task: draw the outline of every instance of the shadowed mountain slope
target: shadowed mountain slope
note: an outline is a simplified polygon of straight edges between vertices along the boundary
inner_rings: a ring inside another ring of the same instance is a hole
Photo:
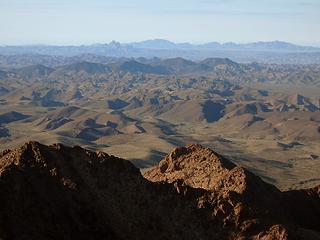
[[[319,239],[320,235],[320,224],[319,220],[320,212],[320,190],[319,186],[313,189],[306,190],[282,192],[272,185],[265,182],[257,176],[245,169],[236,165],[210,149],[197,145],[189,145],[188,147],[178,148],[161,161],[157,167],[144,174],[149,181],[173,183],[178,182],[183,186],[207,190],[206,194],[198,197],[198,207],[206,209],[209,219],[216,221],[220,224],[232,239],[276,239]],[[183,187],[177,190],[184,191]],[[274,233],[275,229],[280,232]]]
[[[103,153],[96,153],[88,151],[79,147],[69,148],[59,145],[45,146],[35,142],[30,142],[15,150],[3,152],[0,162],[0,204],[0,238],[5,239],[182,239],[197,239],[198,235],[204,237],[205,232],[200,223],[200,218],[193,203],[188,201],[184,203],[171,186],[167,185],[150,183],[141,176],[138,169],[129,162]],[[185,213],[186,217],[181,217],[180,213]]]
[[[144,175],[149,181],[142,177],[138,169],[129,162],[101,152],[96,153],[77,147],[70,148],[59,144],[47,146],[34,142],[30,142],[16,149],[3,151],[0,156],[0,239],[7,239],[319,239],[319,188],[297,191],[281,192],[273,186],[264,182],[258,177],[244,169],[235,165],[209,149],[196,145],[176,149],[170,154],[154,169]]]
[[[0,114],[0,124],[9,123],[16,121],[22,120],[27,118],[31,116],[25,115],[23,114],[15,111],[11,111],[6,113]]]

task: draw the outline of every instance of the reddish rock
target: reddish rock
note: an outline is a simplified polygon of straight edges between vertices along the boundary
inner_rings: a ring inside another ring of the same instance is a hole
[[[156,168],[146,173],[145,178],[141,176],[140,171],[129,162],[101,152],[95,153],[79,147],[68,148],[60,144],[47,146],[34,142],[30,142],[16,149],[4,151],[0,156],[0,239],[6,240],[49,239],[187,239],[265,239],[319,239],[320,225],[320,186],[306,190],[282,192],[245,169],[237,166],[211,150],[198,145],[192,145],[176,149],[158,164]]]
[[[206,212],[209,219],[218,223],[231,239],[315,239],[315,234],[320,238],[320,186],[311,189],[305,190],[282,192],[272,185],[265,182],[257,176],[243,168],[237,166],[220,155],[209,149],[198,145],[190,145],[185,148],[179,148],[175,150],[161,161],[157,167],[145,173],[144,177],[153,182],[165,182],[170,183],[177,182],[182,182],[185,187],[199,188],[205,190],[194,200],[198,202],[198,207]],[[313,232],[312,238],[307,233]],[[162,166],[167,166],[164,172]],[[176,190],[181,193],[181,188]]]

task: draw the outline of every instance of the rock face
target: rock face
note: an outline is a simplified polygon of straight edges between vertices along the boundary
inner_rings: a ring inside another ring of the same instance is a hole
[[[47,146],[34,142],[30,142],[17,149],[4,151],[0,156],[0,239],[167,239],[320,239],[320,187],[305,190],[281,192],[273,186],[264,182],[258,177],[244,169],[237,166],[209,149],[196,145],[176,149],[170,154],[154,169],[141,176],[140,171],[129,162],[101,152],[96,153],[77,147],[70,148],[59,144]]]
[[[189,145],[189,146],[176,149],[159,163],[157,167],[144,174],[148,180],[155,182],[163,182],[172,183],[179,182],[181,186],[185,186],[198,189],[203,189],[206,191],[201,196],[197,196],[198,208],[205,210],[208,219],[221,227],[226,233],[226,238],[239,239],[320,239],[320,186],[312,189],[295,191],[282,192],[272,185],[265,182],[257,176],[243,168],[239,167],[213,151],[199,145]],[[178,187],[177,192],[182,191]]]

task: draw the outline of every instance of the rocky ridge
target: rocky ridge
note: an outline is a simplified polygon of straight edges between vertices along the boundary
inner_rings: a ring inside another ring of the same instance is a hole
[[[160,162],[158,166],[146,173],[143,178],[138,169],[129,162],[101,152],[92,152],[79,147],[72,148],[57,144],[46,146],[36,142],[29,142],[14,150],[6,150],[0,154],[0,239],[7,239],[216,239],[320,239],[320,186],[305,190],[282,192],[247,170],[237,166],[212,150],[198,145],[192,145],[176,149]]]

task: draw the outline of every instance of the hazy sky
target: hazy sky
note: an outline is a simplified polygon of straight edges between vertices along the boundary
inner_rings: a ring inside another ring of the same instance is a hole
[[[212,41],[226,42],[230,41],[239,42],[282,40],[296,43],[320,46],[320,0],[0,0],[0,44],[82,44],[110,42],[112,40],[127,42],[158,38],[163,38],[178,42],[187,42],[200,43]]]

